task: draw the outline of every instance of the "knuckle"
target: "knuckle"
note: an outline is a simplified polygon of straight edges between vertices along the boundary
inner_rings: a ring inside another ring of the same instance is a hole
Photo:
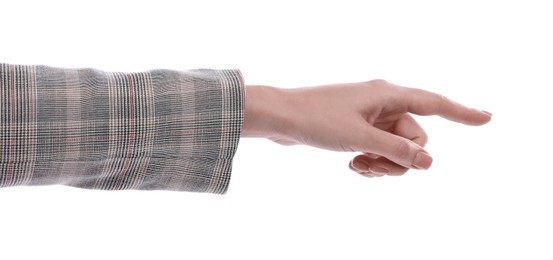
[[[439,102],[438,104],[441,110],[442,109],[448,104],[451,103],[451,100],[445,96],[441,94],[434,94],[437,95],[438,102]]]
[[[383,79],[375,79],[370,81],[366,82],[367,86],[372,89],[373,93],[378,93],[385,99],[393,97],[397,97],[402,95],[402,88],[387,81]]]
[[[424,146],[422,147],[426,146],[426,145],[428,141],[428,135],[424,130],[420,133],[419,140],[419,145]]]
[[[393,148],[392,152],[394,153],[395,157],[402,159],[405,159],[409,157],[411,149],[411,145],[409,144],[407,140],[399,140],[401,141],[397,141],[393,146]]]
[[[369,86],[376,89],[388,91],[395,90],[396,88],[397,87],[393,84],[383,79],[375,79],[367,82],[368,86]]]
[[[388,86],[389,84],[389,82],[383,79],[375,79],[368,82],[368,83],[375,86]]]

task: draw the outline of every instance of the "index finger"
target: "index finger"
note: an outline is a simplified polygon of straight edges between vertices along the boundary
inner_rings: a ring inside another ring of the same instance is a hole
[[[437,115],[442,117],[451,121],[457,122],[468,125],[483,125],[491,120],[491,113],[476,109],[467,107],[452,100],[442,95],[420,89],[412,88],[404,88],[405,92],[402,96],[403,100],[407,106],[407,111],[419,115]]]

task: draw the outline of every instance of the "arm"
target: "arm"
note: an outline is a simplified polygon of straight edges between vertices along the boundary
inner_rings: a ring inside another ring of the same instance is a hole
[[[265,86],[246,86],[247,96],[242,137],[264,137],[284,145],[302,144],[335,151],[361,152],[350,163],[351,169],[367,177],[373,177],[387,175],[402,175],[409,169],[429,169],[433,159],[424,148],[427,141],[427,135],[409,113],[421,115],[439,115],[447,119],[469,125],[483,125],[492,119],[490,113],[466,107],[439,95],[422,90],[397,86],[382,80],[376,80],[368,82],[341,84],[292,89],[282,89]]]
[[[28,66],[0,64],[0,117],[0,187],[23,185],[43,185],[60,184],[82,188],[114,190],[125,189],[154,190],[172,190],[221,193],[226,191],[230,177],[232,159],[238,143],[242,124],[244,93],[243,80],[238,70],[195,70],[185,71],[155,70],[137,73],[106,72],[92,69],[66,69],[43,66]]]

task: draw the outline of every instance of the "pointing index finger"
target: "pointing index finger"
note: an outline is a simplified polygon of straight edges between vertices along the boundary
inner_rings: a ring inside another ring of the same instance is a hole
[[[442,95],[420,89],[412,88],[404,88],[405,92],[402,96],[409,112],[420,115],[438,115],[448,120],[468,125],[483,125],[491,120],[491,113],[467,107],[452,100]]]

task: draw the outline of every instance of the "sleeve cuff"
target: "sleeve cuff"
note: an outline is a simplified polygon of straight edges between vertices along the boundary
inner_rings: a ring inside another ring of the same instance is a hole
[[[206,188],[205,192],[219,194],[225,194],[228,188],[231,176],[232,168],[232,162],[238,146],[243,122],[245,99],[245,87],[243,78],[241,72],[237,70],[221,70],[217,71],[220,82],[222,96],[221,101],[221,111],[219,148],[219,156],[215,163],[209,184]]]

